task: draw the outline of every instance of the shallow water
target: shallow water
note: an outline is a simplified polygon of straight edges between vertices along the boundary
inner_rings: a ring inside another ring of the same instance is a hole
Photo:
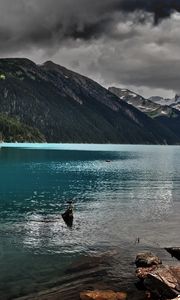
[[[12,147],[0,149],[0,270],[0,299],[10,299],[58,284],[65,277],[66,282],[71,275],[67,273],[67,269],[81,257],[86,255],[99,256],[104,251],[116,249],[117,255],[112,255],[122,266],[129,265],[139,249],[152,249],[159,252],[168,261],[169,257],[160,249],[166,246],[179,246],[180,180],[180,147],[166,146],[159,146],[77,145],[35,145],[11,145]],[[72,229],[67,228],[60,215],[66,208],[67,199],[73,199],[75,206],[75,217],[74,224]],[[113,267],[114,273],[110,272],[114,286],[118,280],[123,288],[123,279],[127,280],[128,274],[132,271],[132,267],[118,269]],[[136,237],[140,237],[140,245],[135,245]],[[94,275],[88,277],[90,282]]]

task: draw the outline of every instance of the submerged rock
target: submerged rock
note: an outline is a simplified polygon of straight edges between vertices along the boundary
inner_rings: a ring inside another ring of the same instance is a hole
[[[83,300],[126,300],[127,298],[127,294],[124,292],[115,292],[111,290],[103,290],[105,291],[99,290],[96,290],[92,291],[84,291],[80,293],[80,299]]]
[[[69,208],[65,211],[66,212],[62,214],[62,217],[64,221],[68,227],[72,227],[73,223],[73,210]]]
[[[142,253],[139,253],[136,258],[135,263],[137,267],[152,267],[154,265],[158,266],[156,265],[162,264],[162,262],[159,258],[159,257],[155,255],[150,252],[146,252]]]

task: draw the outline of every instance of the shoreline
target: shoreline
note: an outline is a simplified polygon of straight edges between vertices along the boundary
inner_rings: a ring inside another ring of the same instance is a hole
[[[60,278],[60,282],[56,283],[52,286],[46,289],[23,296],[12,299],[16,300],[79,300],[80,291],[89,290],[112,290],[116,292],[121,291],[127,293],[128,299],[135,300],[145,300],[145,292],[140,290],[136,287],[137,279],[135,272],[135,265],[133,260],[132,262],[133,254],[129,259],[129,261],[124,261],[121,257],[121,250],[118,254],[118,248],[93,257],[84,257],[68,268],[66,274],[63,278]],[[160,248],[155,252],[159,254],[164,254],[163,261],[166,263],[177,264],[176,260],[172,259],[170,255],[166,253],[166,249]],[[136,254],[140,251],[147,250],[155,251],[155,249],[149,249],[145,246],[141,246],[139,247],[134,247]]]

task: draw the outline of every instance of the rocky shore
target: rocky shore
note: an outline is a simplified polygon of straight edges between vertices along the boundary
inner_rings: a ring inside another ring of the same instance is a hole
[[[163,265],[161,260],[155,255],[150,252],[142,253],[137,255],[135,263],[137,267],[136,274],[139,279],[142,286],[146,291],[147,297],[150,299],[164,300],[171,299],[176,299],[180,298],[180,265],[174,266],[169,266]]]
[[[140,288],[145,291],[145,295],[144,299],[159,300],[167,300],[171,299],[175,300],[180,299],[180,265],[174,266],[169,266],[163,265],[161,259],[157,256],[150,252],[144,252],[138,254],[135,261],[136,268],[136,276],[138,277],[139,281],[137,285]],[[100,291],[97,290],[93,291],[85,291],[80,294],[80,300],[123,300],[130,299],[127,293],[123,292],[105,291]],[[169,251],[170,247],[167,251],[171,253],[174,249],[173,247],[171,252]],[[176,247],[176,254],[178,252]]]
[[[112,259],[117,255],[113,252],[98,257],[85,260],[83,264],[78,263],[70,268],[67,272],[70,274],[76,273],[81,274],[78,279],[71,277],[72,282],[66,283],[42,292],[29,296],[18,298],[18,300],[96,300],[143,300],[147,299],[152,300],[168,300],[172,299],[175,300],[180,299],[180,264],[170,265],[163,264],[163,261],[156,255],[149,251],[142,252],[138,253],[134,262],[132,262],[132,270],[134,270],[134,275],[132,275],[130,281],[125,275],[123,280],[127,282],[124,286],[121,281],[115,285],[111,281],[113,274],[109,267],[111,260],[111,268],[112,266]],[[170,253],[176,249],[176,255],[180,248],[170,248],[165,249]],[[115,259],[113,267],[115,269],[117,261]],[[88,277],[92,279],[88,281]],[[131,284],[131,288],[127,287]],[[132,284],[134,288],[132,291]]]

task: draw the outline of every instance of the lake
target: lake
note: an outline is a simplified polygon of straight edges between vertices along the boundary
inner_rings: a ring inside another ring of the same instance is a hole
[[[109,287],[128,289],[128,278],[134,279],[132,262],[137,252],[146,249],[158,252],[165,261],[174,263],[162,248],[169,246],[179,246],[180,180],[180,146],[151,146],[115,145],[27,144],[2,144],[0,151],[0,292],[0,300],[12,299],[56,286],[61,286],[72,292],[72,284],[74,288],[81,282],[81,289],[85,286],[92,287],[98,282],[103,285],[106,280]],[[66,210],[68,199],[73,200],[75,208],[73,228],[68,228],[60,215]],[[67,292],[60,299],[64,300],[68,294],[69,299],[73,299],[72,294]],[[138,236],[140,240],[140,245],[135,243]],[[92,273],[89,272],[90,265]]]

